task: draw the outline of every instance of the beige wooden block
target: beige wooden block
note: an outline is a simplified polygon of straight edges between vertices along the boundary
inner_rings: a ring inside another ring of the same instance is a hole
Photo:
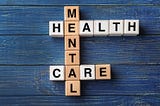
[[[80,36],[65,36],[65,40],[64,38],[65,42],[65,50],[80,50]]]
[[[64,6],[64,19],[67,20],[79,20],[80,14],[79,10],[79,6]]]
[[[65,81],[65,95],[68,96],[80,96],[80,81]]]
[[[78,36],[79,36],[79,21],[65,21],[65,29],[64,27],[65,31],[65,36],[69,35]]]
[[[73,80],[71,81],[75,80],[79,80],[80,78],[80,66],[78,65],[75,65],[71,66],[65,66],[65,80]]]
[[[100,80],[103,79],[101,80],[106,79],[111,79],[111,68],[110,64],[99,64],[97,65],[96,66],[96,79],[98,80]]]
[[[80,63],[80,55],[79,51],[65,51],[65,65],[79,65]]]

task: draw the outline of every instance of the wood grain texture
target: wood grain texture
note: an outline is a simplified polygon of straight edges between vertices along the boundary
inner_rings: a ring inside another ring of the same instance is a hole
[[[110,80],[99,81],[95,80],[91,81],[81,81],[81,95],[85,97],[86,95],[89,96],[100,95],[98,96],[115,95],[159,95],[160,93],[160,73],[159,68],[160,70],[160,65],[111,65],[112,69],[112,79]],[[59,95],[64,96],[64,86],[65,86],[64,82],[57,82],[49,81],[49,66],[0,66],[0,95],[3,96],[13,96],[17,95],[22,96],[48,96],[46,95],[54,96]]]
[[[108,64],[106,63],[113,64],[159,64],[160,60],[160,36],[145,36],[141,35],[143,36],[133,37],[99,37],[85,38],[81,38],[81,64]],[[64,64],[64,38],[52,38],[48,36],[20,36],[16,35],[18,36],[0,36],[0,64],[3,65],[8,65],[6,64],[13,65],[43,65],[60,64]]]
[[[12,35],[15,34],[19,34],[19,35],[23,34],[27,34],[28,36],[32,34],[39,34],[43,35],[44,34],[48,35],[48,21],[64,20],[64,16],[63,11],[64,11],[63,6],[43,6],[39,7],[35,6],[9,6],[11,7],[6,6],[2,6],[1,8],[0,6],[0,23],[1,21],[0,28],[0,33],[1,35],[8,34]],[[140,34],[146,35],[151,34],[160,34],[160,22],[159,18],[160,10],[159,6],[118,6],[114,5],[116,6],[81,6],[80,9],[81,15],[81,20],[94,20],[121,19],[139,19],[140,21]]]
[[[125,4],[132,5],[136,4],[137,5],[142,4],[159,5],[160,3],[160,1],[158,0],[134,0],[130,1],[126,0],[44,0],[46,1],[42,0],[28,0],[30,1],[22,0],[1,0],[0,3],[2,5],[91,5],[95,4],[93,5],[104,4],[111,4],[109,5],[117,4],[115,5],[120,4]]]
[[[50,106],[85,106],[98,106],[96,105],[105,106],[107,105],[112,106],[147,106],[159,106],[160,102],[160,100],[159,96],[89,96],[73,97],[55,96],[16,96],[12,97],[0,97],[1,103],[8,106],[9,105],[13,105],[30,106]]]
[[[16,105],[24,105],[29,106],[33,105],[38,106],[91,106],[98,106],[96,105],[105,106],[115,106],[119,105],[126,106],[160,106],[160,35],[160,22],[159,18],[160,14],[160,7],[159,9],[160,1],[158,0],[91,0],[14,0],[0,0],[0,76],[0,105],[5,106]],[[103,37],[81,38],[81,64],[111,64],[112,72],[112,79],[107,81],[81,81],[82,96],[78,97],[65,97],[64,82],[53,82],[49,80],[49,66],[54,64],[64,64],[64,38],[58,38],[55,39],[48,36],[48,22],[52,20],[64,20],[64,12],[63,14],[64,5],[80,5],[81,19],[84,20],[131,19],[140,19],[140,36],[136,37]]]

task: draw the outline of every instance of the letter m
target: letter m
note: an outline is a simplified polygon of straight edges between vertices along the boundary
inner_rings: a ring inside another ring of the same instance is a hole
[[[76,9],[68,9],[68,18],[76,18]]]

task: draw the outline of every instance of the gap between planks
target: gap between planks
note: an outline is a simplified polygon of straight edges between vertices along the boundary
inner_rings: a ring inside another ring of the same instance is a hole
[[[65,65],[63,64],[0,64],[0,66],[44,66],[57,65]],[[160,65],[160,63],[113,63],[110,65],[132,65],[130,66],[139,65]],[[104,63],[99,63],[102,64]],[[88,62],[88,64],[89,64],[89,63]],[[96,66],[96,63],[95,64]]]
[[[0,36],[29,36],[27,37],[36,36],[49,36],[49,34],[0,34]],[[135,37],[145,37],[148,36],[146,37],[150,36],[154,36],[152,37],[156,36],[160,36],[160,34],[140,34]],[[106,36],[104,37],[103,35],[102,37],[106,38],[109,37],[107,38],[112,37],[120,37],[118,38],[129,37],[127,36]],[[94,36],[91,38],[102,38],[100,37]],[[56,39],[63,39],[61,38],[55,38]],[[135,36],[130,36],[133,37]],[[87,38],[86,36],[85,38]],[[89,36],[88,38],[90,38]],[[53,38],[53,39],[54,39],[54,38]]]
[[[81,98],[83,96],[87,97],[94,96],[160,96],[160,93],[151,93],[143,94],[145,93],[139,94],[133,94],[135,95],[131,94],[123,94],[125,93],[119,94],[121,93],[115,94],[116,93],[112,94],[107,94],[103,95],[105,94],[101,95],[102,94],[96,95],[98,94],[94,95],[82,95],[81,93],[81,96],[75,96],[73,97]],[[55,97],[53,96],[57,97],[59,96],[62,97],[68,97],[63,95],[65,94],[61,95],[62,94],[55,95],[51,94],[53,95],[0,95],[0,97],[40,97],[38,96],[47,97]],[[91,92],[97,92],[95,91],[91,90],[93,91]],[[85,79],[84,81],[86,81]]]
[[[3,6],[8,7],[14,6],[12,7],[16,6],[17,7],[46,7],[59,6],[63,6],[61,7],[68,6],[160,6],[160,4],[64,4],[66,5],[62,4],[43,4],[45,5],[39,4],[40,5],[36,4],[38,5],[32,4],[34,5],[30,4],[23,5],[21,4],[16,4],[18,5],[14,4],[15,5],[11,4],[8,4],[10,5],[4,4],[5,5],[1,4],[0,3],[0,7],[5,7]]]

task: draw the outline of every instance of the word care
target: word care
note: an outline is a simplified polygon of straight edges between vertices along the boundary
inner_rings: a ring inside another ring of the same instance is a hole
[[[122,36],[120,35],[129,36],[135,36],[139,34],[139,20],[80,20],[79,22],[77,21],[50,21],[49,24],[49,35],[53,37],[63,37],[64,35],[64,30],[66,35],[67,33],[67,35],[72,33],[77,34],[79,33],[80,36],[84,36],[88,37],[95,36]]]
[[[50,66],[50,80],[57,81],[72,80],[70,81],[78,80],[76,81],[83,80],[92,80],[99,79],[97,80],[109,79],[111,78],[110,73],[111,72],[110,69],[110,64],[100,64],[96,65],[83,65],[77,66],[79,65],[75,66]]]

